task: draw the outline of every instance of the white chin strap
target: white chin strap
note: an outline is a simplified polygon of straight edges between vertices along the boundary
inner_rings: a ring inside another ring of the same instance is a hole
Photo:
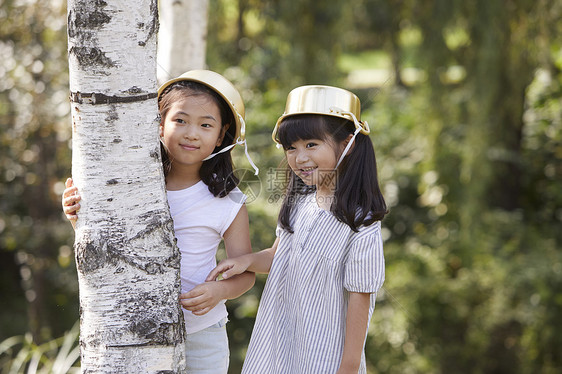
[[[355,124],[356,129],[353,135],[340,157],[336,165],[335,169],[337,169],[340,164],[343,160],[347,154],[352,145],[356,137],[363,128],[361,123],[356,117],[353,113],[341,109],[336,107],[331,107],[329,111],[334,112],[344,116],[350,116]]]
[[[237,145],[244,145],[245,154],[249,162],[255,171],[254,175],[258,175],[259,170],[252,160],[248,152],[246,139],[242,140],[241,141],[240,136],[236,141],[236,142],[222,149],[217,152],[210,155],[203,160],[204,161],[208,160],[221,153],[227,152]],[[245,131],[245,122],[242,116],[238,112],[234,112],[238,117],[241,124],[241,130],[243,134]]]
[[[352,137],[349,142],[345,148],[338,161],[335,167],[336,170],[340,164],[343,160],[347,154],[347,153],[353,144],[354,140],[359,132],[361,131],[361,128],[357,128],[354,133]]]
[[[259,170],[252,160],[248,152],[247,144],[246,140],[242,140],[238,138],[235,143],[232,144],[222,149],[217,152],[210,155],[203,160],[204,161],[208,160],[221,153],[227,152],[237,145],[244,145],[244,148],[245,154],[249,162],[255,171],[255,175],[258,175],[259,171]]]

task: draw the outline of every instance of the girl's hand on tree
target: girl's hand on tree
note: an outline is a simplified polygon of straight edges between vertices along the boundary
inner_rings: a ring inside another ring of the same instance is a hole
[[[74,186],[71,178],[68,178],[65,183],[66,188],[63,192],[62,197],[62,207],[66,217],[72,224],[74,228],[75,223],[78,218],[77,214],[80,208],[79,202],[81,199],[77,187]]]
[[[244,255],[238,257],[226,259],[219,262],[219,263],[209,274],[206,279],[206,282],[215,281],[222,272],[222,278],[225,279],[233,277],[235,275],[240,274],[246,271],[249,267],[250,263],[248,255]]]
[[[190,311],[195,315],[204,315],[216,306],[221,300],[226,299],[221,293],[222,287],[219,282],[206,282],[198,285],[190,291],[180,295],[180,303],[185,309]]]

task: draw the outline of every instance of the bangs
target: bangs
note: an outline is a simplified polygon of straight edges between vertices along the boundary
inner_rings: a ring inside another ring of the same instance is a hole
[[[299,140],[306,140],[313,139],[326,140],[328,137],[328,133],[326,123],[323,116],[302,114],[304,115],[297,115],[286,118],[280,124],[277,137],[284,149],[286,149],[292,144]]]
[[[221,126],[223,127],[227,124],[231,125],[226,132],[222,143],[220,147],[226,146],[232,144],[236,139],[237,126],[235,121],[234,114],[227,103],[217,92],[203,84],[197,82],[187,81],[180,81],[172,84],[165,89],[160,95],[158,99],[159,108],[161,119],[165,119],[166,116],[173,103],[191,96],[202,96],[207,98],[214,102],[218,108],[221,116]]]

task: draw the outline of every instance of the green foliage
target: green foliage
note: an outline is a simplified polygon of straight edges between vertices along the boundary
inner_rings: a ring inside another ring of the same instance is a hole
[[[239,66],[249,73],[259,90],[281,89],[285,91],[298,85],[306,84],[335,83],[342,77],[337,68],[337,61],[342,49],[342,40],[338,37],[345,27],[343,14],[346,2],[342,0],[334,0],[327,2],[308,0],[291,1],[211,0],[210,5],[214,16],[209,19],[209,33],[208,62],[211,67],[218,70],[231,66]]]
[[[30,2],[2,1],[0,8],[2,21],[0,27],[0,144],[0,286],[4,306],[0,314],[0,340],[30,330],[36,343],[48,340],[70,328],[76,319],[77,287],[70,246],[72,235],[67,224],[61,218],[59,194],[62,186],[62,177],[70,173],[70,152],[68,145],[71,131],[69,123],[68,82],[66,64],[65,3],[61,1],[34,1]]]

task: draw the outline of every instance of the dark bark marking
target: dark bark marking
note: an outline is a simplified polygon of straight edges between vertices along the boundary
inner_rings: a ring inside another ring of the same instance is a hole
[[[84,39],[89,38],[91,33],[89,30],[102,27],[105,24],[110,22],[111,18],[109,15],[98,9],[106,5],[105,1],[101,7],[98,1],[98,3],[93,11],[90,11],[92,6],[83,2],[77,2],[75,8],[69,10],[67,20],[68,38],[77,38]]]
[[[147,37],[143,40],[138,42],[138,46],[145,46],[150,39],[157,34],[159,28],[158,17],[158,0],[152,0],[150,7],[151,20],[149,25],[145,26],[145,25],[140,23],[137,25],[139,28],[145,27],[147,30]]]
[[[164,272],[162,268],[162,265],[152,262],[153,263],[147,263],[144,269],[146,273],[152,275],[162,273]]]
[[[156,34],[158,33],[159,29],[159,24],[158,19],[159,21],[158,4],[158,0],[152,0],[150,8],[150,14],[152,15],[151,34],[157,35]]]
[[[147,336],[153,344],[174,345],[178,341],[181,336],[181,333],[179,324],[167,323],[160,323],[157,329]],[[183,318],[183,315],[180,317]]]
[[[93,272],[105,266],[110,265],[117,266],[118,263],[125,263],[132,267],[151,275],[160,274],[164,273],[166,268],[170,268],[179,269],[180,263],[180,257],[172,255],[167,257],[158,259],[142,257],[137,255],[130,255],[124,254],[121,248],[127,248],[134,247],[136,241],[143,240],[157,230],[161,230],[162,226],[166,228],[161,236],[161,242],[166,246],[175,246],[175,243],[171,243],[170,238],[166,233],[173,229],[173,222],[171,218],[164,222],[159,222],[160,217],[164,212],[152,211],[138,218],[142,219],[150,218],[146,228],[130,239],[124,241],[122,233],[116,232],[101,232],[95,237],[90,234],[84,234],[80,240],[74,245],[77,266],[78,270],[85,274]],[[118,183],[117,179],[111,179],[105,183],[109,185]],[[103,238],[112,238],[113,236],[115,244]]]
[[[153,333],[157,328],[158,327],[158,323],[151,318],[147,318],[142,320],[134,322],[131,324],[130,329],[135,335],[142,336],[148,336],[148,335]]]
[[[154,231],[159,230],[163,227],[165,227],[165,231],[169,231],[172,227],[173,230],[173,222],[170,218],[163,222],[161,220],[165,213],[166,212],[160,211],[150,211],[139,216],[139,219],[143,221],[146,220],[148,221],[145,229],[139,232],[133,237],[129,240],[145,239],[144,238],[151,235]]]
[[[74,245],[77,268],[84,273],[90,273],[105,266],[111,259],[107,252],[107,244],[96,240],[90,237],[85,237]]]
[[[158,216],[152,218],[152,221],[147,224],[147,228],[139,233],[134,239],[143,237],[151,233],[156,230],[159,230],[161,234],[160,239],[164,246],[176,248],[177,244],[177,239],[166,234],[170,232],[173,233],[173,222],[171,218],[164,222],[160,222]],[[180,264],[180,260],[179,256],[175,257],[169,257],[164,263],[165,267],[179,268]],[[139,218],[145,218],[146,216],[145,214]],[[149,212],[148,214],[154,214],[153,212]],[[159,229],[165,227],[163,231]]]
[[[124,304],[129,306],[126,311],[127,315],[127,330],[134,335],[144,340],[144,345],[173,345],[177,342],[182,340],[184,329],[183,323],[176,323],[170,322],[178,320],[183,321],[183,316],[179,308],[174,312],[168,308],[160,308],[164,299],[168,302],[176,300],[176,292],[170,293],[164,290],[164,293],[155,294],[151,291],[132,294],[129,299],[123,300]]]
[[[93,272],[107,265],[115,265],[119,262],[125,263],[132,267],[151,275],[160,274],[164,273],[166,267],[178,268],[179,264],[175,264],[180,260],[174,260],[173,257],[164,259],[161,263],[156,263],[155,259],[129,255],[124,254],[110,243],[99,239],[94,239],[88,236],[74,244],[76,256],[77,269],[85,274]],[[119,248],[131,246],[131,241],[120,243]],[[101,237],[105,237],[102,233]]]
[[[136,86],[132,86],[132,87],[125,91],[125,93],[127,93],[133,95],[139,94],[143,92],[143,90]]]
[[[82,29],[86,30],[100,28],[111,21],[111,17],[100,9],[96,8],[89,12],[85,11],[90,7],[82,6],[76,6],[77,11],[69,11],[68,20],[68,30],[69,36],[73,37],[79,34],[80,30]],[[106,6],[105,2],[102,6]]]
[[[113,185],[118,184],[118,180],[116,179],[109,179],[111,180],[106,181],[106,185]]]
[[[69,56],[74,55],[81,68],[95,66],[103,68],[110,68],[115,66],[115,63],[98,47],[98,43],[95,37],[95,31],[101,28],[112,20],[111,13],[104,10],[107,3],[101,0],[96,0],[90,1],[82,0],[75,3],[74,8],[69,10],[68,14],[67,23],[69,42]]]
[[[106,113],[107,115],[105,119],[109,124],[113,124],[119,120],[119,114],[118,114],[114,105],[110,105]]]
[[[74,46],[69,49],[69,55],[74,55],[78,62],[81,67],[89,67],[94,65],[100,67],[111,68],[117,65],[109,58],[97,47]]]
[[[148,339],[149,340],[142,345],[175,345],[182,335],[180,329],[182,328],[180,324],[168,323],[161,323],[153,318],[148,318],[142,321],[136,321],[130,324],[129,329],[131,332],[137,336]],[[134,316],[138,318],[138,315]]]

